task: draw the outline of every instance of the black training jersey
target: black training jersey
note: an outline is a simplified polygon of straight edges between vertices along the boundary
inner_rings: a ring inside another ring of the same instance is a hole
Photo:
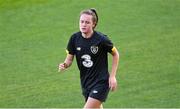
[[[112,52],[113,48],[113,45],[111,41],[109,40],[107,36],[99,32],[94,31],[94,32],[91,38],[84,38],[81,34],[81,32],[78,32],[72,35],[69,41],[67,48],[68,53],[76,56],[76,59],[78,67],[80,71],[81,84],[82,88],[88,89],[92,88],[95,85],[102,82],[107,81],[108,81],[109,76],[108,69],[108,59],[107,54],[108,52]]]

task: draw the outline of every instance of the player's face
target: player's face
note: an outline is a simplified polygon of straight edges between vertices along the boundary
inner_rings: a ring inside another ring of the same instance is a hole
[[[83,14],[80,16],[79,27],[81,32],[85,34],[91,33],[93,30],[93,28],[95,25],[92,20],[92,16],[91,15]]]

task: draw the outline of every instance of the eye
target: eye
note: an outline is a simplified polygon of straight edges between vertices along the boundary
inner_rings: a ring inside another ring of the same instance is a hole
[[[81,19],[80,23],[84,23],[83,19],[82,21]]]
[[[84,22],[87,24],[90,24],[90,22],[88,21]]]

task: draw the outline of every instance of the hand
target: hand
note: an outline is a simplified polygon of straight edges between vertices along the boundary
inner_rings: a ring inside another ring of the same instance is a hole
[[[115,76],[110,76],[109,79],[109,87],[111,91],[115,91],[117,88],[117,81]]]
[[[67,64],[65,63],[60,63],[59,66],[58,72],[65,70],[67,68]]]

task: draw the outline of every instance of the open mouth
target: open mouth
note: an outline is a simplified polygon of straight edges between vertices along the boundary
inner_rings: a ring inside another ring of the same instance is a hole
[[[86,30],[86,28],[81,28],[82,30]]]

